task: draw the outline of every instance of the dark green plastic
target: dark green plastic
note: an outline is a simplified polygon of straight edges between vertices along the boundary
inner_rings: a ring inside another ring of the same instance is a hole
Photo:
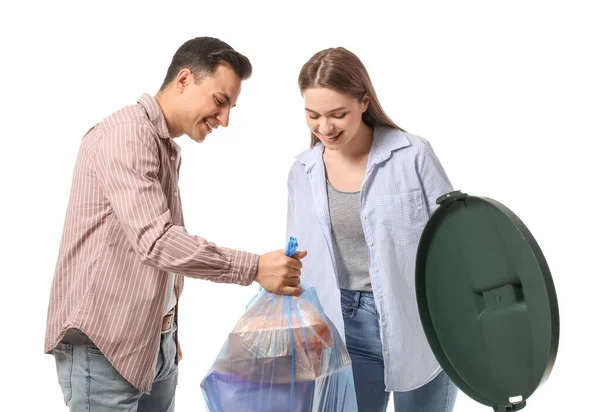
[[[466,394],[480,403],[493,407],[495,411],[514,411],[522,409],[530,396],[549,376],[557,354],[559,335],[559,318],[557,298],[549,268],[537,243],[522,221],[506,207],[491,199],[471,196],[456,190],[437,199],[440,205],[427,223],[419,243],[416,266],[416,289],[421,320],[429,343],[439,363],[457,386]]]

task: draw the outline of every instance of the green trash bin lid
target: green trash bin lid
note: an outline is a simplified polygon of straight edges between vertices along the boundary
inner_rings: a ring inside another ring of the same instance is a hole
[[[430,346],[442,368],[463,392],[480,403],[492,407],[497,411],[521,410],[530,396],[549,376],[556,357],[559,337],[559,319],[557,298],[550,272],[544,257],[534,238],[521,220],[505,206],[491,199],[471,196],[456,190],[437,199],[439,206],[428,222],[419,241],[416,265],[416,291],[421,321]]]

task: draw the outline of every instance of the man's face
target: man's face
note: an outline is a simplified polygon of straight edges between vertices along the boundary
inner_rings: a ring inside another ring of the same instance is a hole
[[[208,134],[220,126],[227,127],[231,108],[235,106],[241,90],[241,79],[228,65],[220,64],[214,74],[207,74],[197,82],[193,74],[187,70],[182,70],[177,78],[178,86],[182,89],[178,106],[180,110],[180,127],[182,132],[197,142],[202,142]]]

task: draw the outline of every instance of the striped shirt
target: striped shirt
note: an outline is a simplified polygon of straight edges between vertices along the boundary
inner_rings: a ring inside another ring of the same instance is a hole
[[[368,251],[368,268],[379,318],[384,366],[385,383],[387,391],[409,391],[420,387],[436,377],[441,370],[428,344],[420,321],[415,291],[415,264],[418,241],[427,221],[437,206],[437,197],[452,190],[452,186],[432,148],[425,139],[392,128],[376,127],[360,194],[360,218]],[[315,287],[325,312],[344,338],[344,323],[341,309],[335,252],[333,248],[324,164],[322,159],[323,145],[319,144],[299,155],[290,170],[288,181],[288,212],[287,235],[297,237],[299,245],[309,253],[303,260],[302,281],[308,287]]]
[[[183,275],[218,282],[246,285],[253,283],[258,265],[259,255],[219,247],[185,230],[178,188],[178,178],[180,167],[180,148],[170,137],[162,111],[157,101],[150,94],[144,94],[136,104],[117,111],[89,130],[83,138],[75,167],[63,234],[50,295],[44,351],[50,354],[69,328],[80,329],[90,338],[123,377],[141,391],[148,393],[152,386],[159,349],[163,313],[169,272],[174,273],[174,287],[177,301],[183,289]]]

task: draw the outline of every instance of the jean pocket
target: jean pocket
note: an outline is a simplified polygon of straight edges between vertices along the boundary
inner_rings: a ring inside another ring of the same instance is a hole
[[[73,365],[73,347],[71,344],[63,343],[59,343],[56,347],[53,352],[55,360],[59,384],[63,393],[65,405],[71,400],[72,394],[71,380]]]
[[[341,298],[341,306],[343,318],[352,319],[356,317],[357,307],[357,306],[354,300],[342,293]]]
[[[96,347],[87,347],[86,350],[87,354],[89,371],[92,376],[99,376],[106,381],[117,382],[126,382],[122,376],[114,367],[101,351]]]
[[[402,193],[386,196],[377,197],[375,208],[377,223],[376,235],[383,241],[392,242],[399,245],[410,245],[415,243],[419,240],[427,220],[423,201],[421,191],[414,191],[412,192]]]
[[[350,307],[342,305],[342,314],[344,318],[349,319],[354,319],[356,316],[356,310],[354,307]]]

